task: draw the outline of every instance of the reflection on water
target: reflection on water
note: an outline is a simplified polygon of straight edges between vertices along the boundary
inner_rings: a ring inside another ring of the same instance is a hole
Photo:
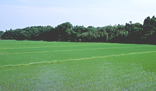
[[[144,71],[141,65],[132,64],[130,65],[126,64],[124,65],[119,63],[117,64],[110,63],[106,60],[98,59],[100,60],[88,60],[76,61],[72,62],[72,61],[62,63],[50,64],[33,65],[27,66],[15,67],[11,67],[1,68],[0,71],[0,90],[3,91],[55,91],[60,91],[65,90],[69,91],[74,90],[104,90],[151,90],[156,90],[155,83],[156,85],[156,76],[152,73]]]

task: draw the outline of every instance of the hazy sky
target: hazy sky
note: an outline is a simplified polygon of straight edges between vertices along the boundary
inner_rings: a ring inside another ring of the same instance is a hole
[[[147,16],[151,16],[155,15],[156,11],[156,0],[0,0],[0,30],[4,31],[11,28],[14,29],[19,28],[23,28],[29,26],[45,26],[49,25],[54,27],[64,22],[69,22],[74,25],[83,25],[86,27],[90,25],[97,27],[97,26],[102,27],[102,26],[120,24],[124,24],[130,21],[143,23],[143,21]]]

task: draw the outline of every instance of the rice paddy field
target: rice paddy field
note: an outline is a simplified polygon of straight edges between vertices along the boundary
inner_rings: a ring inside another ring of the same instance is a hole
[[[83,43],[79,42],[75,43],[69,42],[56,42],[34,41],[27,41],[5,40],[0,40],[0,91],[156,91],[156,45],[134,44],[129,44],[107,43]]]

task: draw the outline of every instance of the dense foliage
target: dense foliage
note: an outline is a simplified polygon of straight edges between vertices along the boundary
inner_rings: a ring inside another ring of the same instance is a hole
[[[128,43],[145,43],[156,44],[156,19],[154,15],[152,18],[148,17],[145,19],[143,25],[139,23],[133,23],[130,21],[131,22],[124,24],[126,25],[120,25],[120,24],[112,26],[112,25],[101,27],[88,26],[87,28],[83,26],[73,26],[71,23],[67,22],[61,24],[55,27],[56,28],[49,26],[35,26],[27,27],[22,29],[18,29],[12,30],[13,29],[7,30],[6,30],[2,37],[4,39],[8,39],[27,40],[37,40],[56,41],[69,41],[76,42],[80,41],[85,42],[109,42]]]
[[[4,32],[2,31],[0,31],[0,38],[1,38]]]

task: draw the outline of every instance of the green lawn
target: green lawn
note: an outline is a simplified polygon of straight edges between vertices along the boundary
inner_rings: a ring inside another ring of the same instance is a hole
[[[129,44],[107,43],[88,43],[56,42],[34,41],[26,41],[4,40],[0,40],[0,91],[74,91],[107,91],[156,91],[156,45],[134,44]]]

